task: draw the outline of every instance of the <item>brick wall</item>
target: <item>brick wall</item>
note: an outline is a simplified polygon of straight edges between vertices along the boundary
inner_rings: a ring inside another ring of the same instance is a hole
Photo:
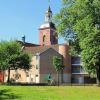
[[[4,75],[2,71],[0,71],[0,82],[3,82],[4,78]]]

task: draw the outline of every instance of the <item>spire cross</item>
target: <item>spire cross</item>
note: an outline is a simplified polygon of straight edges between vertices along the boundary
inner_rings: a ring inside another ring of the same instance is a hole
[[[49,4],[50,6],[50,0],[48,0]]]

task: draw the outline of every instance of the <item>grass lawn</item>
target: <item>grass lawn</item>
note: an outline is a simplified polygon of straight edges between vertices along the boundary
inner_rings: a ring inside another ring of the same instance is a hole
[[[2,86],[1,84],[0,89],[0,100],[13,100],[11,99],[16,100],[100,100],[100,88],[95,86],[92,87],[92,86],[66,86],[55,87],[51,86],[52,87],[44,86],[45,87],[41,86]]]

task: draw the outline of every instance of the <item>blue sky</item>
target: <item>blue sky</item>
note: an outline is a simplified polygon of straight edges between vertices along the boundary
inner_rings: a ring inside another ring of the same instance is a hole
[[[38,29],[40,26],[44,21],[44,14],[47,9],[49,4],[48,1],[49,0],[0,0],[0,41],[5,40],[12,40],[16,39],[21,40],[21,38],[24,34],[26,37],[26,41],[29,42],[30,42],[38,44],[39,42],[39,33]],[[50,3],[52,11],[53,11],[53,14],[57,13],[57,11],[58,13],[61,7],[61,0],[51,0],[51,3]],[[59,42],[59,43],[63,42],[61,38]]]

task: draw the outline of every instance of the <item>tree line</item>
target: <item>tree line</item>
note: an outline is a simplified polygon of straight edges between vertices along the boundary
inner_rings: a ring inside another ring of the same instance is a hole
[[[87,71],[91,74],[95,74],[97,77],[97,82],[99,87],[100,85],[100,0],[62,0],[62,6],[60,12],[55,15],[55,21],[57,29],[57,32],[59,36],[62,36],[68,41],[72,48],[71,49],[71,54],[74,55],[81,55],[82,60],[83,64],[83,65]]]

